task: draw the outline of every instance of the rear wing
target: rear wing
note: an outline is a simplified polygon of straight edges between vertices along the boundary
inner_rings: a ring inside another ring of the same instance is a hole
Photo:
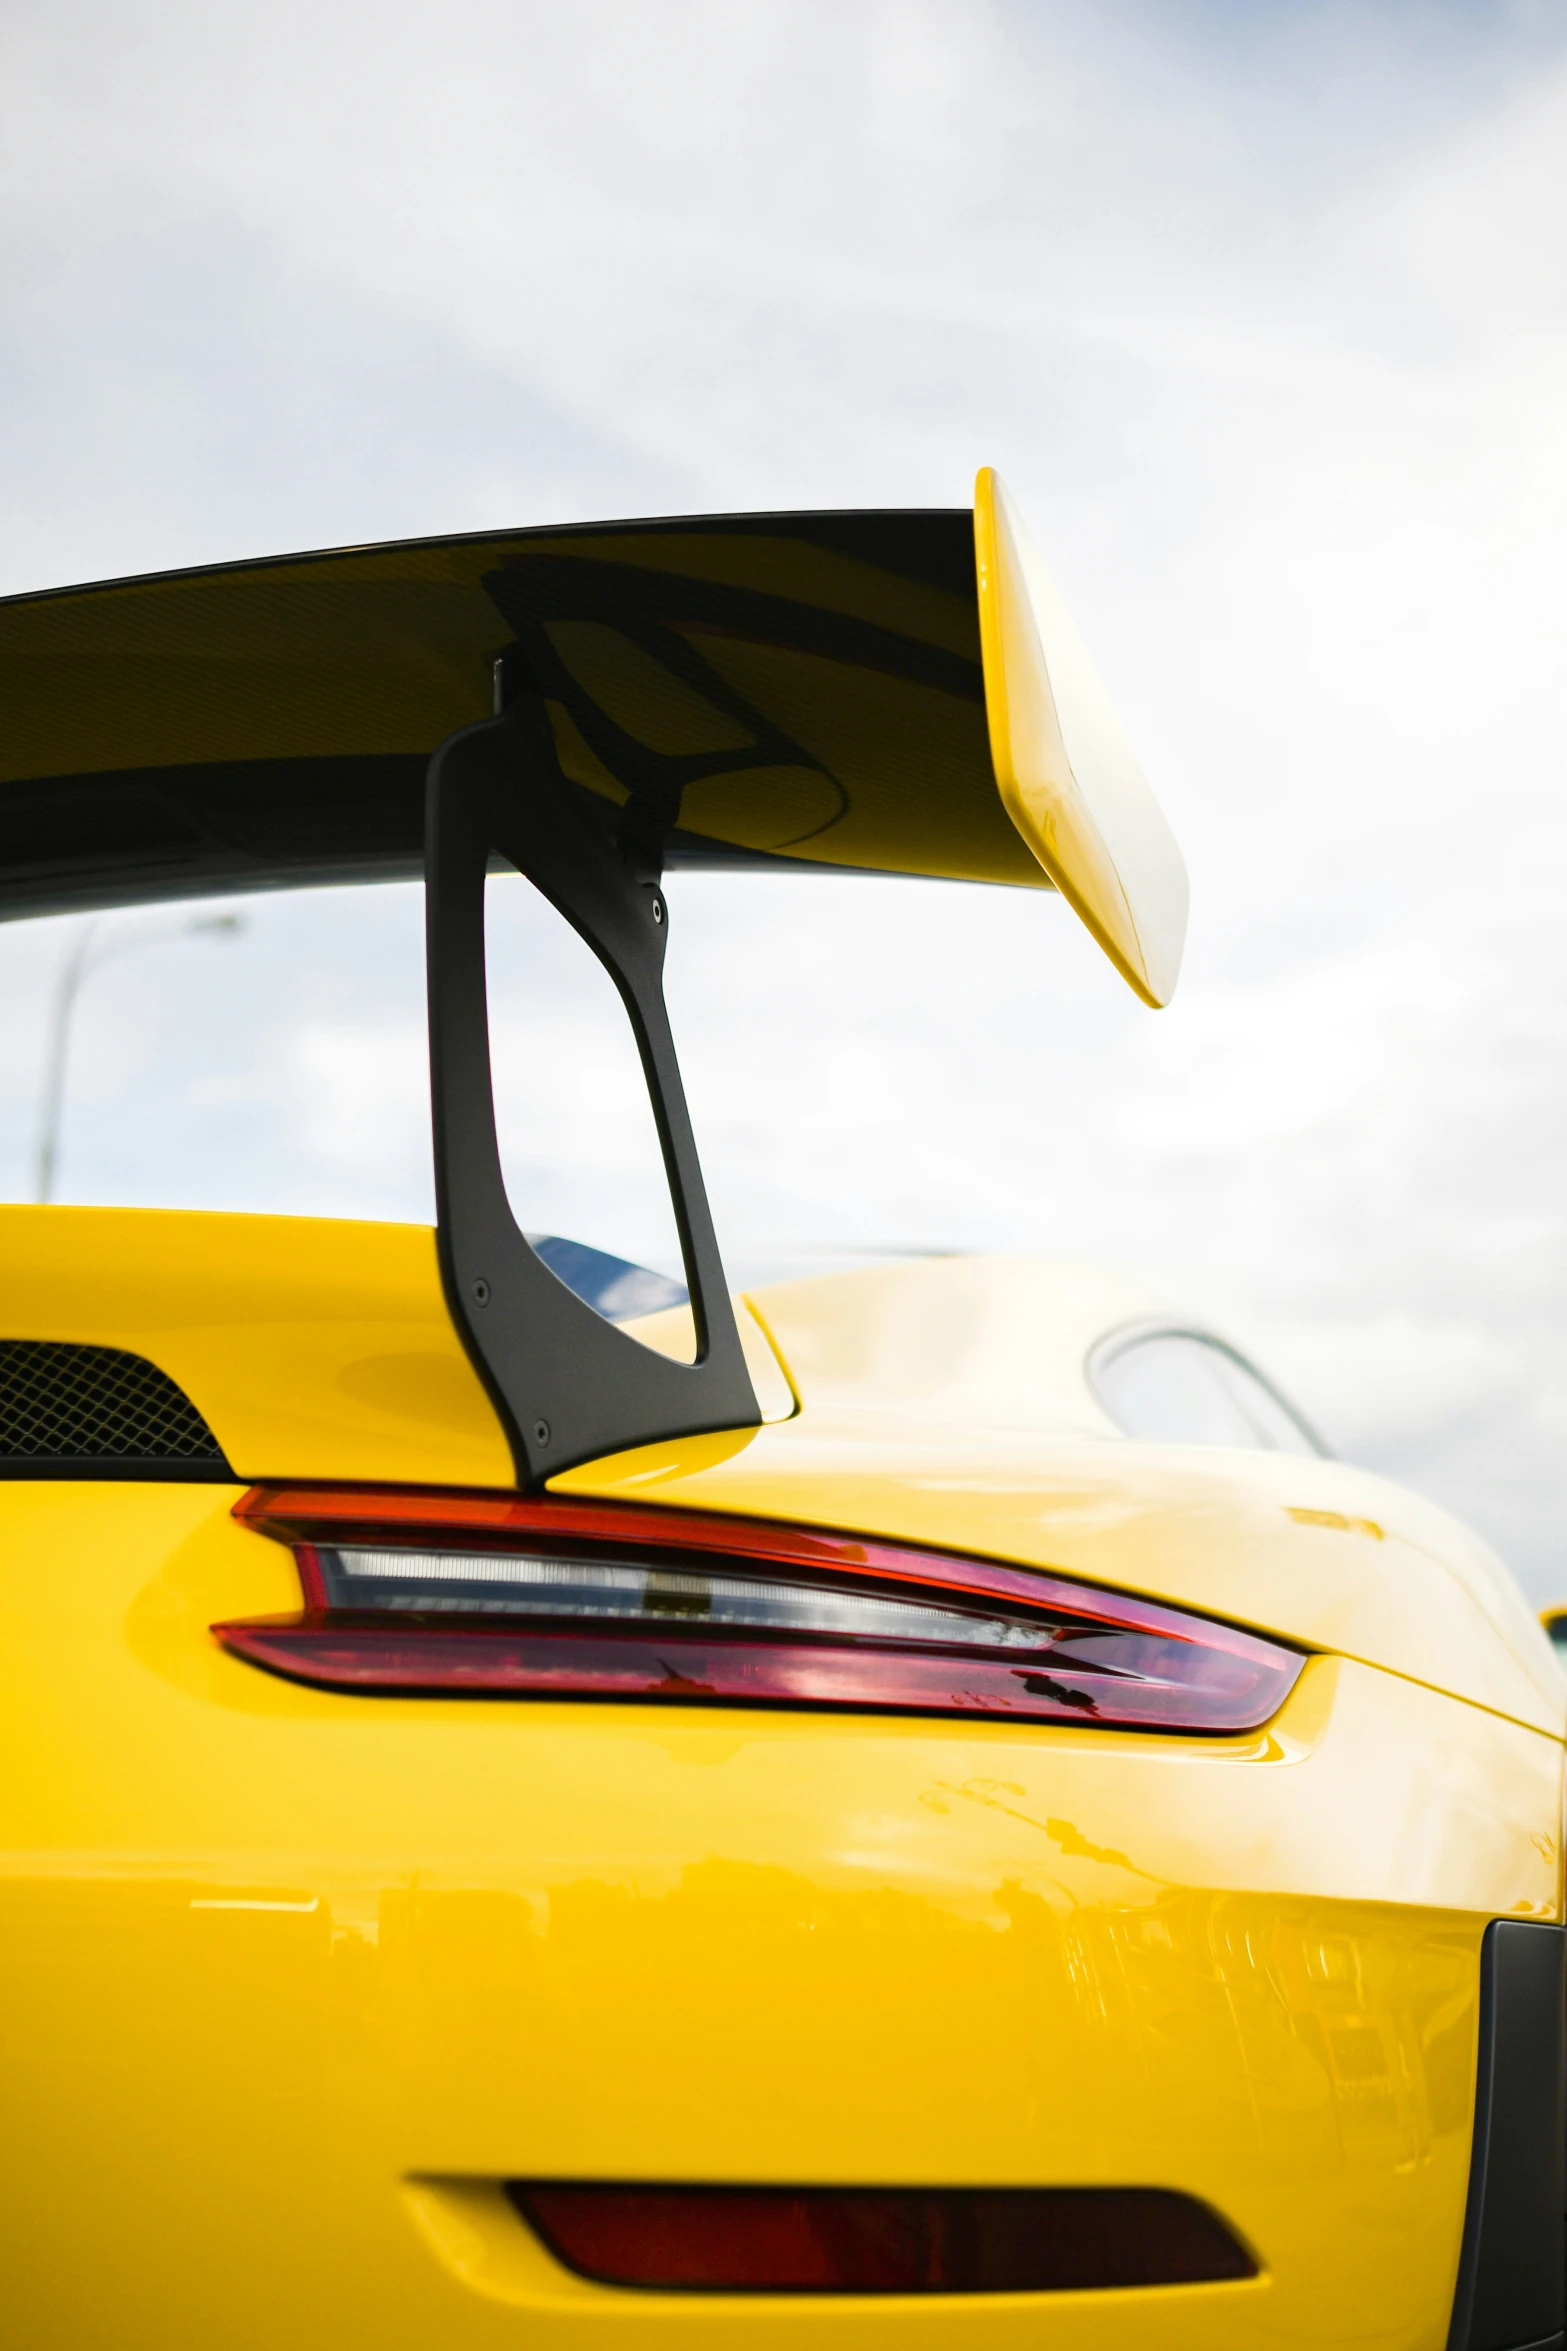
[[[255,887],[425,875],[439,1240],[450,1312],[509,1429],[523,1484],[631,1444],[758,1422],[718,1255],[662,997],[666,871],[701,865],[922,875],[1059,890],[1145,1002],[1169,1001],[1187,920],[1185,868],[1091,666],[996,476],[986,470],[969,511],[790,514],[578,526],[357,549],[105,584],[0,602],[0,915]],[[634,1027],[662,1141],[696,1323],[696,1361],[673,1362],[605,1322],[550,1271],[517,1229],[504,1193],[491,1092],[483,950],[484,875],[498,857],[522,870],[592,947],[615,981]]]

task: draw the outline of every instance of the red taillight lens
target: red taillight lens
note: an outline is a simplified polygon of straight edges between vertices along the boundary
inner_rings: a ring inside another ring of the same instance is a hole
[[[1253,1730],[1277,1711],[1304,1663],[1299,1652],[1221,1623],[1012,1566],[766,1523],[590,1503],[300,1488],[256,1488],[235,1515],[295,1548],[306,1606],[298,1617],[217,1624],[216,1637],[247,1660],[295,1679],[341,1690],[703,1701],[912,1712],[1208,1733]]]
[[[1252,2277],[1257,2267],[1215,2213],[1182,2194],[1150,2189],[951,2190],[946,2191],[657,2187],[515,2182],[507,2185],[514,2203],[562,2264],[598,2283],[689,2292],[849,2293],[967,2293],[1081,2290],[1214,2282]]]

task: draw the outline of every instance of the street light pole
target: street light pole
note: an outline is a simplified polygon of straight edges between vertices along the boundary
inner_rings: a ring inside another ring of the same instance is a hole
[[[86,976],[116,955],[146,944],[191,935],[234,936],[243,930],[243,918],[235,913],[195,917],[174,927],[140,931],[112,942],[94,961],[90,952],[99,928],[99,917],[90,918],[63,958],[56,981],[48,1029],[36,1161],[34,1196],[39,1205],[51,1201],[56,1179],[70,1033],[77,1001]]]

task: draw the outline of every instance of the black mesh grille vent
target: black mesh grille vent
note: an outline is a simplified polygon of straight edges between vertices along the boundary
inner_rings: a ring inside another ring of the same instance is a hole
[[[215,1434],[182,1390],[158,1367],[138,1355],[105,1346],[14,1340],[0,1342],[0,1468],[37,1474],[230,1476]]]

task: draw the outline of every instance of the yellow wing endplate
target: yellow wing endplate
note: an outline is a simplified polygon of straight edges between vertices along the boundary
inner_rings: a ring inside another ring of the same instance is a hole
[[[998,474],[985,467],[976,479],[975,522],[977,588],[987,716],[997,789],[1012,821],[1046,873],[1136,992],[1155,1008],[1168,1004],[1178,976],[1187,922],[1188,884],[1182,855],[1144,777],[1107,694]]]

